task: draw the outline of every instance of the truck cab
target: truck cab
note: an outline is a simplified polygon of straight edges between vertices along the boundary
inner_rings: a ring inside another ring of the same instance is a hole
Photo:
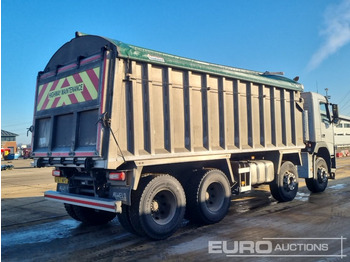
[[[299,177],[305,178],[309,189],[313,192],[320,192],[326,189],[328,178],[334,179],[336,166],[334,134],[334,126],[338,121],[338,110],[337,105],[331,104],[326,97],[316,93],[306,92],[301,94],[304,101],[304,112],[303,116],[304,134],[304,142],[306,146],[302,153],[303,165],[299,169]]]

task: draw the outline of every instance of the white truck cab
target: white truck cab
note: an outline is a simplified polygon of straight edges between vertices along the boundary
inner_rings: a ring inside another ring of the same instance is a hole
[[[315,192],[323,192],[327,186],[328,178],[334,178],[336,166],[334,135],[333,129],[339,118],[338,109],[337,105],[329,103],[328,99],[320,94],[310,92],[301,93],[301,96],[304,100],[304,122],[304,142],[306,146],[302,153],[303,164],[298,169],[299,177],[306,179],[306,183],[310,191]]]

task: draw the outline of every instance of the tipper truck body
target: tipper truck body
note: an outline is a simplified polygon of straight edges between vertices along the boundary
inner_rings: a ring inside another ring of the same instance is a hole
[[[292,201],[298,191],[298,178],[305,178],[308,188],[313,192],[321,192],[325,190],[329,178],[335,178],[335,159],[333,125],[338,119],[337,106],[329,103],[325,97],[314,93],[304,93],[300,83],[270,72],[264,73],[213,64],[167,54],[135,46],[98,36],[77,33],[75,38],[61,47],[52,57],[43,71],[38,73],[32,137],[32,154],[36,167],[54,167],[52,173],[57,183],[57,190],[45,192],[45,198],[63,203],[69,215],[75,219],[90,224],[101,224],[109,222],[117,215],[122,227],[135,234],[148,236],[153,239],[163,239],[174,233],[180,225],[184,217],[196,223],[209,224],[218,222],[224,218],[229,208],[231,195],[250,191],[254,185],[269,184],[273,197],[280,201]]]

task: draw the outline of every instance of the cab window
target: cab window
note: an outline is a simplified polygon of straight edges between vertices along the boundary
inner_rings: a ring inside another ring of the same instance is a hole
[[[330,123],[329,116],[329,112],[327,106],[328,105],[324,103],[320,103],[320,111],[322,122],[329,124]]]

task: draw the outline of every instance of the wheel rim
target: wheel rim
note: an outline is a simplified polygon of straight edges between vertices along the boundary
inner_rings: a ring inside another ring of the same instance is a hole
[[[287,192],[292,191],[296,188],[297,184],[297,179],[295,174],[289,171],[285,173],[283,179],[283,187]]]
[[[222,206],[224,202],[225,196],[225,192],[224,188],[220,183],[214,182],[209,185],[206,191],[205,198],[205,202],[208,210],[212,211],[210,212],[215,212],[219,210]]]
[[[164,225],[169,223],[173,218],[175,216],[177,205],[177,201],[175,195],[170,191],[166,190],[162,190],[155,195],[151,202],[151,216],[154,222],[160,225]]]
[[[323,167],[319,167],[317,171],[317,178],[320,184],[321,183],[326,183],[328,178],[328,174],[326,169]]]

